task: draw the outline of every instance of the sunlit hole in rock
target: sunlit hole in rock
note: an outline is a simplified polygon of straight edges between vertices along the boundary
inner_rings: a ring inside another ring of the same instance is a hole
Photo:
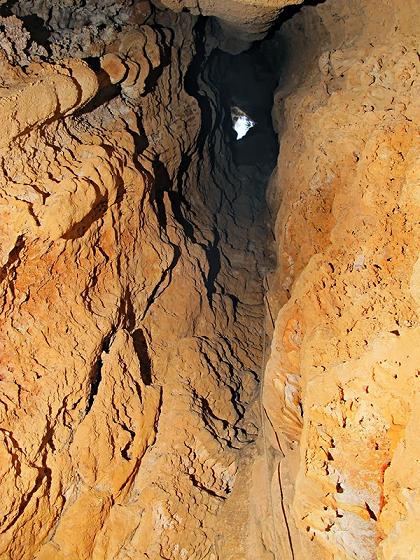
[[[239,140],[245,136],[251,128],[255,126],[256,123],[243,111],[237,107],[232,107],[231,112],[233,127],[237,135],[237,140]]]

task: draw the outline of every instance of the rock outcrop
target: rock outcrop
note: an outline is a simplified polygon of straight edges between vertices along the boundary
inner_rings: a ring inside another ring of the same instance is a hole
[[[214,17],[215,26],[212,33],[218,38],[219,47],[235,55],[249,47],[253,41],[261,40],[278,17],[286,8],[301,4],[303,0],[231,0],[227,2],[223,0],[156,0],[157,5],[163,5],[177,12],[184,11],[197,15]]]
[[[298,8],[299,2],[276,0],[218,2],[27,0],[0,3],[0,281],[0,481],[0,558],[6,560],[242,560],[302,559],[411,560],[419,555],[416,531],[420,514],[418,423],[420,264],[417,125],[419,121],[415,2],[332,0]],[[230,118],[232,104],[246,110],[258,124],[241,142],[235,143]],[[264,38],[278,15],[282,17],[265,40],[242,53],[251,41]],[[273,173],[278,145],[270,123],[270,109],[281,150]]]

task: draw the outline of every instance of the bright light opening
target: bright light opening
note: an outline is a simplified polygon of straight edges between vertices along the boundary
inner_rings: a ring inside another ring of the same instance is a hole
[[[238,108],[239,107],[234,106],[231,110],[231,115],[233,123],[233,127],[237,135],[237,140],[238,140],[244,137],[252,127],[256,124],[245,112]]]

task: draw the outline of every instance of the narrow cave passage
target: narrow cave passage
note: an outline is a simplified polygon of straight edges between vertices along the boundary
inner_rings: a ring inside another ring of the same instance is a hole
[[[244,165],[258,167],[267,180],[275,165],[278,153],[278,145],[277,136],[274,131],[271,114],[274,91],[278,83],[281,69],[279,64],[280,54],[276,39],[271,37],[259,42],[244,52],[234,55],[230,54],[218,49],[213,52],[209,61],[208,79],[219,90],[221,109],[225,115],[222,124],[229,139],[235,164],[239,167]],[[255,123],[239,142],[234,135],[233,130],[232,111],[236,108],[241,110]]]
[[[416,311],[419,273],[416,231],[415,108],[418,59],[413,1],[404,8],[391,0],[304,0],[290,7],[288,0],[21,0],[0,1],[0,419],[0,478],[3,486],[0,519],[0,557],[12,560],[203,560],[367,560],[417,557],[412,528],[416,512],[415,437],[418,370]]]
[[[233,306],[233,317],[223,335],[224,343],[246,352],[253,378],[257,381],[251,394],[247,394],[246,368],[243,363],[227,358],[231,362],[229,377],[223,382],[233,387],[233,403],[238,415],[232,426],[234,438],[229,440],[227,447],[237,449],[235,483],[230,489],[214,529],[214,551],[220,559],[248,558],[251,541],[254,557],[263,557],[267,548],[275,553],[273,508],[270,503],[270,476],[265,437],[262,428],[261,383],[264,364],[264,352],[266,321],[264,305],[264,278],[273,263],[267,240],[271,240],[269,215],[266,200],[266,187],[277,160],[278,144],[271,117],[274,91],[279,77],[277,41],[271,37],[240,54],[232,55],[217,49],[204,59],[197,80],[198,95],[205,93],[209,103],[203,105],[213,117],[208,128],[204,152],[208,159],[205,166],[199,161],[198,181],[190,185],[191,189],[201,188],[207,205],[216,197],[212,219],[217,240],[206,253],[210,269],[214,295],[218,302],[213,309],[224,317],[216,316],[213,344],[218,340],[218,327],[230,314],[230,301]],[[231,114],[237,105],[256,123],[241,140],[236,140]],[[206,404],[204,419],[212,433],[217,436],[212,408],[221,396],[213,394]],[[263,512],[265,520],[263,529],[258,520],[259,511]],[[220,416],[226,418],[228,407],[220,409]],[[194,230],[201,230],[200,220],[195,223]],[[201,218],[202,212],[198,211],[196,216]],[[190,190],[189,199],[195,198]]]
[[[21,558],[63,557],[118,559],[120,544],[136,558],[228,558],[234,550],[246,553],[245,541],[238,536],[247,528],[252,500],[250,479],[261,426],[260,389],[264,312],[262,279],[267,267],[267,210],[264,192],[278,152],[270,115],[277,71],[257,46],[235,56],[209,46],[212,40],[212,19],[173,12],[143,1],[132,14],[130,6],[109,7],[98,12],[95,6],[75,2],[72,10],[47,2],[39,4],[36,16],[32,1],[2,5],[0,36],[5,91],[18,83],[22,94],[12,112],[18,115],[29,98],[36,100],[34,123],[11,138],[14,144],[5,165],[7,178],[18,171],[30,174],[36,199],[29,209],[37,229],[11,263],[5,280],[15,283],[14,269],[26,251],[42,255],[23,263],[40,317],[45,313],[42,329],[26,339],[21,354],[34,356],[35,374],[33,392],[49,403],[31,416],[23,415],[17,446],[24,448],[28,422],[33,422],[35,449],[28,465],[37,465],[39,476],[28,475],[27,497],[18,511],[10,501],[2,552]],[[230,112],[238,105],[255,121],[255,126],[237,142]],[[50,520],[35,538],[31,506],[37,495],[38,507]],[[60,356],[57,360],[36,351],[42,331]],[[55,458],[68,458],[66,466],[54,467]],[[78,523],[87,510],[93,524]],[[53,382],[41,371],[57,372]],[[67,535],[80,534],[77,544]],[[14,462],[17,479],[22,468]],[[13,311],[13,297],[5,302]],[[37,273],[28,272],[35,261]]]

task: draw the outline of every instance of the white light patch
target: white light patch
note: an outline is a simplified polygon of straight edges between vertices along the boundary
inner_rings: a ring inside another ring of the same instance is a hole
[[[244,137],[252,127],[254,127],[256,123],[243,111],[234,105],[231,110],[231,115],[233,123],[233,127],[237,135],[237,140],[238,140]]]

